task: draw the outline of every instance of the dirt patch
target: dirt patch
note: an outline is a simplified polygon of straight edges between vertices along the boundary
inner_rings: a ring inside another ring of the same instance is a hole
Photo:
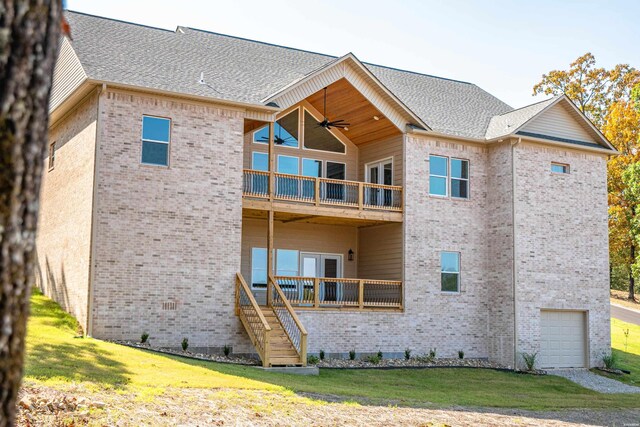
[[[636,296],[636,300],[628,300],[628,292],[624,291],[614,290],[610,290],[610,301],[611,303],[623,306],[637,310],[640,310],[640,302]]]
[[[127,426],[224,426],[318,426],[349,425],[384,426],[395,425],[416,426],[513,426],[631,425],[640,421],[640,410],[610,411],[583,410],[547,412],[477,408],[414,408],[400,407],[391,401],[386,405],[347,401],[336,396],[308,395],[304,396],[285,392],[215,389],[173,389],[159,390],[154,394],[117,391],[112,389],[95,391],[80,385],[70,385],[61,390],[28,383],[21,389],[20,400],[26,403],[18,407],[18,426],[71,426],[94,425]],[[53,403],[67,402],[59,407]],[[34,407],[25,402],[36,403]]]

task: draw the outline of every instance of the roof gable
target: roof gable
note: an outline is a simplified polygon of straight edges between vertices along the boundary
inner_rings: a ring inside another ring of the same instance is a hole
[[[343,78],[347,81],[381,112],[395,124],[397,128],[403,131],[408,123],[426,129],[431,129],[425,123],[380,82],[351,52],[300,79],[286,86],[272,95],[262,100],[263,103],[274,103],[283,108],[287,108]]]

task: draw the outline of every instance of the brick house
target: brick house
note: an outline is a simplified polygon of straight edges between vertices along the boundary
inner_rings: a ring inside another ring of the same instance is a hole
[[[170,31],[68,11],[74,40],[63,39],[55,72],[51,106],[49,168],[43,179],[37,253],[37,285],[78,319],[88,335],[105,339],[136,339],[148,331],[154,344],[177,347],[185,336],[193,348],[214,352],[229,344],[235,353],[258,354],[265,365],[305,364],[307,353],[345,354],[351,350],[399,355],[408,347],[415,355],[436,347],[440,357],[454,357],[460,349],[469,357],[487,358],[512,366],[520,364],[522,352],[539,352],[541,367],[593,367],[610,347],[606,161],[616,150],[564,95],[515,110],[473,84],[364,63],[349,53],[340,58],[182,27]]]

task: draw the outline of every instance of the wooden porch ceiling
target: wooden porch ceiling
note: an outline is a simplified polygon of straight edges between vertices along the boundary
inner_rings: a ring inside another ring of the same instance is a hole
[[[285,203],[273,202],[274,220],[286,223],[291,222],[332,225],[341,225],[358,227],[362,227],[386,224],[402,221],[402,213],[398,212],[387,213],[389,212],[346,210],[330,208],[315,207]],[[262,219],[267,219],[270,202],[266,201],[250,200],[245,199],[243,202],[243,218]]]
[[[327,87],[327,115],[330,120],[342,119],[349,123],[348,130],[341,130],[343,135],[356,145],[364,144],[371,141],[382,140],[401,135],[401,131],[372,104],[343,77]],[[322,114],[323,108],[324,91],[321,90],[305,98],[314,108]],[[248,118],[244,123],[244,130],[245,134],[262,126],[266,123]],[[374,120],[375,115],[380,120]]]
[[[347,131],[341,131],[350,141],[357,145],[401,135],[401,131],[388,119],[368,101],[366,97],[351,85],[346,79],[342,78],[327,87],[327,115],[330,120],[342,119],[350,124]],[[320,90],[307,98],[308,102],[321,113],[323,112],[323,103],[324,91]],[[373,116],[377,116],[380,120],[375,120]]]

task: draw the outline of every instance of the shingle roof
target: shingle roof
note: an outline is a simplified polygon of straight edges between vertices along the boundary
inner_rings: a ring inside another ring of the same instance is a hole
[[[543,110],[562,96],[557,96],[552,98],[493,117],[490,121],[485,137],[489,139],[507,135],[513,133],[518,128]]]
[[[72,45],[90,79],[199,96],[209,96],[233,101],[257,104],[273,93],[336,59],[336,57],[178,26],[178,31],[171,31],[68,11],[66,15],[72,29]],[[365,63],[367,68],[410,109],[435,131],[465,137],[484,138],[493,116],[513,111],[511,107],[474,84]],[[202,71],[207,85],[198,84]]]

